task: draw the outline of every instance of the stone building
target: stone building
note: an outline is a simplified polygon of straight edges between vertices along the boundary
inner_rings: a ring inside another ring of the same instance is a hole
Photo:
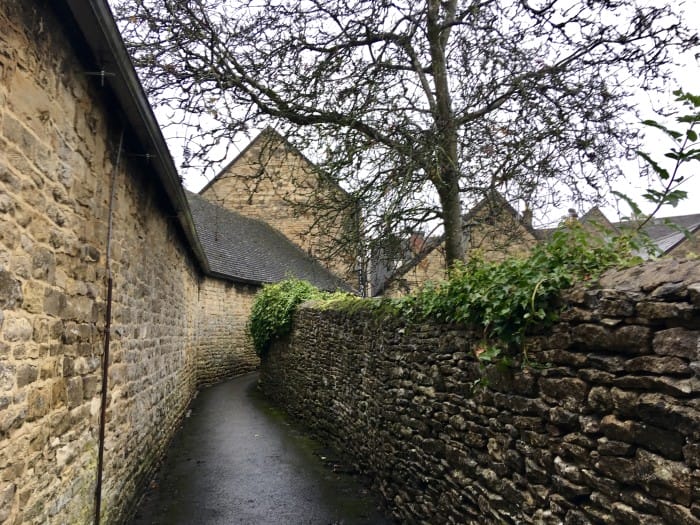
[[[700,253],[700,213],[666,217],[654,217],[641,226],[642,230],[652,244],[655,252],[653,255],[663,257],[682,258],[697,257]],[[601,232],[607,232],[614,235],[622,233],[626,230],[634,230],[640,227],[640,222],[628,220],[617,222],[610,221],[598,207],[596,205],[579,218],[574,210],[569,210],[570,219],[579,221],[591,234],[601,234]],[[555,229],[538,229],[534,232],[540,240],[547,240]],[[643,258],[649,258],[650,254],[642,253]]]
[[[213,203],[248,217],[263,220],[343,279],[353,288],[358,288],[358,279],[355,268],[358,255],[358,214],[350,196],[275,130],[267,127],[230,163],[199,192],[201,196]]]
[[[510,256],[526,255],[535,244],[549,240],[556,228],[536,229],[532,227],[532,218],[529,210],[520,215],[500,194],[494,193],[481,201],[464,216],[465,260],[478,252],[485,260],[496,262]],[[370,279],[373,296],[400,296],[416,289],[427,282],[437,282],[445,278],[446,272],[443,241],[440,236],[415,241],[415,236],[402,242],[398,255],[374,257]],[[700,214],[685,215],[651,219],[642,229],[660,257],[686,258],[700,255]],[[630,221],[620,222],[611,222],[598,207],[594,206],[580,218],[574,210],[569,210],[568,220],[578,221],[592,235],[619,234],[626,229],[636,228],[638,224]],[[649,253],[642,253],[643,258],[649,258]]]
[[[522,216],[498,193],[493,193],[483,199],[463,217],[465,249],[465,259],[478,253],[487,261],[499,261],[508,256],[526,254],[538,241],[537,235],[528,219]],[[414,235],[399,252],[399,257],[393,260],[384,260],[375,258],[370,281],[372,285],[372,295],[397,296],[403,295],[430,281],[436,282],[445,278],[446,270],[443,238],[439,236],[416,240]]]
[[[198,376],[199,384],[212,384],[224,378],[250,371],[252,362],[256,367],[258,362],[247,333],[246,326],[256,293],[263,284],[278,282],[288,276],[306,280],[325,290],[350,290],[347,284],[265,222],[244,216],[211,203],[198,195],[186,191],[195,228],[208,264],[208,275],[215,278],[205,279],[199,290],[199,301],[204,304],[199,327],[200,335],[207,343],[199,345]]]
[[[338,279],[310,260],[305,253],[251,219],[244,227],[255,233],[263,264],[243,270],[235,264],[248,248],[234,238],[224,254],[212,249],[212,237],[229,234],[218,227],[234,222],[243,229],[242,219],[219,213],[220,221],[212,221],[206,201],[185,193],[160,131],[125,49],[105,0],[0,0],[0,311],[0,523],[69,524],[93,523],[98,506],[103,523],[118,523],[126,520],[142,487],[147,483],[198,387],[256,368],[259,362],[243,334],[251,297],[260,285],[288,274],[308,278],[321,287],[334,287]]]
[[[662,218],[654,218],[644,227],[644,231],[648,234],[662,255],[676,258],[697,257],[700,253],[700,213]]]

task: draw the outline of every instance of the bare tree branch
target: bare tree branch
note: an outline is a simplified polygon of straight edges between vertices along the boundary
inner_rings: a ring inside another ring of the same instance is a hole
[[[340,206],[363,206],[363,223],[373,239],[390,230],[396,235],[438,218],[443,223],[448,263],[461,257],[464,246],[462,227],[463,206],[494,189],[532,205],[568,193],[571,198],[595,200],[602,198],[615,175],[616,160],[636,148],[637,132],[625,123],[634,109],[630,90],[662,88],[672,55],[698,44],[698,36],[687,30],[671,6],[637,0],[600,1],[568,0],[312,0],[286,3],[280,0],[113,0],[132,56],[152,100],[190,124],[191,159],[212,166],[211,152],[247,131],[272,125],[283,131],[292,143],[309,154],[329,177],[340,184],[354,197]]]

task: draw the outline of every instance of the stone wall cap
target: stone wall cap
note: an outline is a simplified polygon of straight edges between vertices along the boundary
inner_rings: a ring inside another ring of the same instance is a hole
[[[629,268],[609,271],[600,278],[599,283],[600,288],[610,288],[620,291],[649,293],[672,282],[676,294],[681,293],[680,289],[686,289],[690,286],[700,282],[700,260],[690,260],[662,259]]]

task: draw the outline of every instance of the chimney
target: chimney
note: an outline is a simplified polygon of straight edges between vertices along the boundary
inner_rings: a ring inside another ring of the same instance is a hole
[[[526,207],[522,214],[522,222],[526,227],[531,228],[532,228],[533,222],[533,215],[532,210],[528,207]]]
[[[412,253],[416,254],[420,253],[423,249],[425,242],[424,236],[421,232],[417,232],[411,234],[409,242],[409,246]]]
[[[579,221],[578,220],[578,215],[576,210],[572,208],[569,208],[568,211],[567,222],[571,223]]]

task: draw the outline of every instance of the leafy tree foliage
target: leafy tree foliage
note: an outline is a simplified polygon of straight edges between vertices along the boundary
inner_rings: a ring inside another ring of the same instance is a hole
[[[696,127],[700,124],[700,95],[696,95],[686,92],[681,88],[673,92],[676,102],[681,105],[680,115],[675,117],[676,124],[682,125],[683,129],[673,129],[655,120],[648,119],[641,122],[646,126],[659,130],[672,140],[673,147],[663,156],[673,162],[669,170],[658,159],[654,159],[649,153],[640,150],[636,153],[646,164],[654,176],[652,180],[657,184],[648,188],[642,197],[646,202],[653,204],[653,211],[647,215],[643,214],[639,204],[623,192],[613,192],[630,206],[633,218],[637,220],[639,230],[656,215],[662,206],[667,205],[676,206],[681,201],[688,197],[687,192],[678,188],[686,181],[686,177],[680,173],[683,166],[693,161],[700,162],[700,144]]]
[[[364,226],[381,237],[439,222],[444,228],[447,262],[459,260],[463,253],[463,207],[493,189],[534,206],[565,196],[580,199],[603,194],[615,172],[612,161],[633,147],[635,135],[621,120],[629,108],[628,86],[653,89],[673,55],[697,43],[697,36],[687,31],[670,6],[638,0],[269,0],[115,0],[128,44],[151,98],[191,125],[191,158],[204,160],[216,144],[229,142],[239,133],[271,124],[283,131],[298,148],[308,152],[328,175],[345,186],[364,211]]]

